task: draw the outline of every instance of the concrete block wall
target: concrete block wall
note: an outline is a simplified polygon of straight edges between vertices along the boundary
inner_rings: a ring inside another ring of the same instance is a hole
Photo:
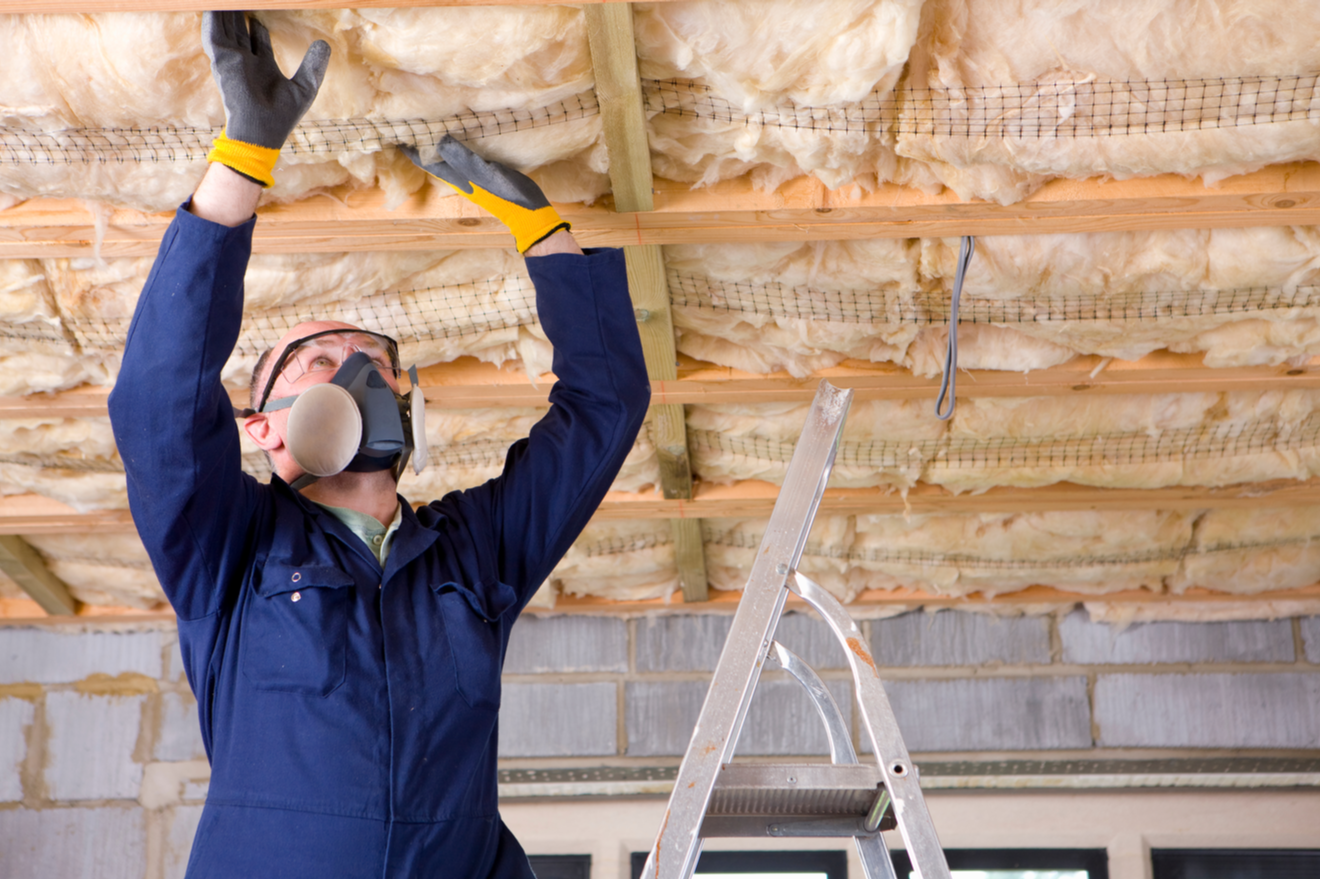
[[[166,625],[99,632],[62,628],[0,628],[0,876],[182,876],[209,775],[198,727],[195,702],[184,677],[174,629]]]
[[[1129,749],[1320,749],[1320,618],[1258,622],[1136,624],[1123,630],[1091,622],[1081,610],[1062,617],[1004,617],[948,611],[861,622],[910,748],[913,752],[994,753]],[[119,627],[119,631],[0,627],[0,876],[182,876],[210,776],[172,627]],[[728,615],[678,615],[632,618],[527,615],[516,625],[505,668],[500,750],[504,760],[523,766],[569,758],[589,764],[617,761],[672,763],[685,749],[730,624]],[[747,718],[739,755],[824,755],[826,747],[820,722],[799,687],[781,672],[768,671]],[[821,622],[802,613],[785,616],[777,637],[818,670],[856,733],[857,718],[845,656]]]

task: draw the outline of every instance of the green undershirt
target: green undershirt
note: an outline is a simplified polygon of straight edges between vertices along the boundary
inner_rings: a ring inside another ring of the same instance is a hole
[[[376,518],[356,510],[313,502],[337,518],[365,543],[374,554],[383,569],[393,540],[402,519],[402,504],[400,504],[392,521],[388,528],[380,523]]]

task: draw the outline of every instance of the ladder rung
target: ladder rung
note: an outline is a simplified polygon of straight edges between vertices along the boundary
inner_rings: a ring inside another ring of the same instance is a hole
[[[820,816],[851,817],[864,816],[874,804],[881,783],[879,769],[869,764],[765,764],[736,763],[724,765],[718,777],[707,813],[711,816]]]
[[[727,837],[799,837],[818,838],[841,837],[869,837],[897,826],[892,813],[887,813],[879,828],[869,832],[865,829],[865,816],[795,816],[707,815],[701,827],[701,838]]]

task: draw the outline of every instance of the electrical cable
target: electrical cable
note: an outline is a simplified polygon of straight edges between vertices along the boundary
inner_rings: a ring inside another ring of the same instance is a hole
[[[957,332],[960,299],[966,271],[972,259],[975,249],[975,236],[962,236],[957,268],[951,297],[947,347],[941,384],[935,407],[935,414],[939,420],[948,420],[953,414],[956,404]],[[947,401],[947,413],[942,411]]]

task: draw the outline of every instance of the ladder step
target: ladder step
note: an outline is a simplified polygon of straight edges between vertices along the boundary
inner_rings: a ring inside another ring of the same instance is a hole
[[[783,837],[848,837],[872,835],[864,827],[865,818],[874,805],[882,787],[879,768],[865,764],[766,764],[736,763],[724,765],[718,777],[701,831],[701,837],[772,836]],[[891,809],[886,814],[878,831],[896,827]]]

